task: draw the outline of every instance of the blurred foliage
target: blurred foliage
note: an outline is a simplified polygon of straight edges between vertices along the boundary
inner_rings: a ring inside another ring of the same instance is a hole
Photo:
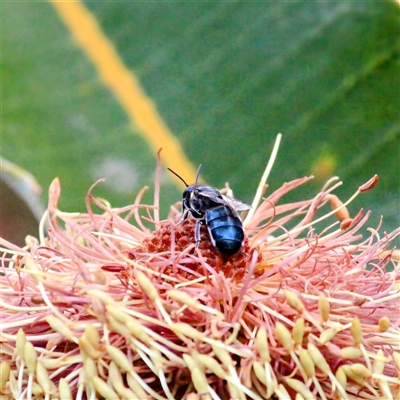
[[[354,215],[360,207],[373,210],[372,226],[376,226],[381,215],[385,217],[384,228],[389,231],[400,225],[399,205],[400,151],[399,99],[400,87],[399,60],[400,39],[399,6],[396,2],[371,1],[355,2],[118,2],[86,2],[85,4],[127,67],[132,71],[195,167],[201,162],[205,181],[220,188],[228,181],[239,199],[250,202],[267,161],[277,132],[283,133],[283,143],[269,181],[272,190],[284,182],[311,173],[315,175],[314,183],[287,197],[288,201],[314,195],[329,176],[338,175],[345,183],[336,193],[344,200],[377,172],[381,181],[374,190],[359,197],[349,208]],[[2,147],[4,157],[32,172],[45,191],[55,176],[60,178],[63,190],[61,206],[68,211],[84,209],[84,197],[91,184],[98,178],[106,177],[106,181],[95,189],[95,193],[110,200],[114,207],[132,203],[142,185],[153,186],[156,156],[145,135],[131,125],[129,119],[114,96],[104,85],[84,50],[80,48],[50,3],[9,2],[2,5],[3,132]],[[181,186],[175,178],[164,173],[162,189],[163,215],[167,213],[168,205],[180,200]],[[176,171],[187,179],[187,171]],[[152,202],[151,190],[145,200]]]

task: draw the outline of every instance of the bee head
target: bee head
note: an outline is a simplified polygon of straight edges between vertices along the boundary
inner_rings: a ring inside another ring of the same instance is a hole
[[[191,212],[192,216],[195,218],[202,218],[204,214],[200,214],[197,209],[197,206],[194,204],[197,203],[196,198],[195,190],[197,185],[193,185],[189,186],[184,190],[183,195],[182,208]]]
[[[197,209],[194,205],[194,202],[196,202],[196,197],[195,190],[198,186],[197,183],[201,168],[201,164],[198,168],[196,176],[196,181],[194,185],[189,186],[184,179],[175,172],[169,168],[167,169],[171,172],[176,176],[186,185],[186,189],[184,190],[183,195],[182,207],[184,211],[190,211],[194,218],[202,218],[204,214],[200,214]]]
[[[190,209],[190,205],[192,198],[194,195],[193,190],[194,190],[193,186],[189,186],[184,190],[183,195],[183,205],[184,209]]]

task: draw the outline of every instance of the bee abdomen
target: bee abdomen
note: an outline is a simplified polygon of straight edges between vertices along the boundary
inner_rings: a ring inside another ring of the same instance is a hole
[[[232,211],[228,206],[220,206],[207,211],[206,214],[206,222],[212,243],[221,253],[228,255],[232,255],[239,251],[242,245],[244,238],[244,233],[241,221]]]

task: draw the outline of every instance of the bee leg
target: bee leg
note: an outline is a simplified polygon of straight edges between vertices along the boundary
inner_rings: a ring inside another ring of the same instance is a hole
[[[184,222],[187,219],[189,212],[188,210],[185,210],[182,215],[182,216],[181,220],[177,223],[175,225],[177,226]]]
[[[196,221],[195,232],[195,247],[198,248],[200,241],[201,236],[200,233],[200,229],[202,224],[203,224],[202,220],[198,220]]]

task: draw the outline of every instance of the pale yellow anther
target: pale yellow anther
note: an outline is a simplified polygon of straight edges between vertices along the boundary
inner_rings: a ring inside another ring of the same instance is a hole
[[[50,379],[47,371],[43,365],[40,361],[37,362],[36,371],[36,377],[39,384],[42,388],[45,394],[49,394],[55,389],[53,383]]]
[[[111,345],[107,345],[109,346],[106,346],[106,350],[109,355],[116,365],[118,365],[120,369],[124,372],[129,371],[131,371],[133,367],[131,363],[123,352],[117,348]]]
[[[10,372],[10,367],[7,361],[3,361],[0,365],[0,391],[4,389],[9,380]]]
[[[285,297],[288,304],[294,309],[300,313],[304,311],[305,307],[301,300],[299,299],[297,295],[292,292],[288,291],[289,290],[284,290]]]
[[[359,345],[362,341],[363,334],[362,332],[362,328],[360,320],[358,316],[355,316],[352,321],[351,328],[350,326],[351,334],[356,345]]]
[[[324,322],[328,321],[330,312],[330,305],[324,293],[322,292],[321,291],[319,295],[318,306],[318,310],[322,320]]]
[[[200,354],[196,356],[198,360],[201,364],[203,364],[205,368],[209,370],[214,374],[221,379],[226,379],[226,373],[222,367],[215,358],[212,357],[204,354]]]
[[[32,388],[32,394],[34,398],[37,397],[41,396],[45,393],[43,389],[38,383],[34,382],[33,381]]]
[[[106,308],[107,312],[117,321],[124,324],[132,320],[134,320],[134,318],[121,309],[118,304],[114,304],[116,305],[107,305]]]
[[[134,376],[128,373],[126,376],[127,383],[129,387],[135,394],[135,399],[145,400],[146,399],[152,399],[152,397],[147,394],[143,389],[139,382],[136,380]]]
[[[283,384],[279,384],[274,388],[274,392],[278,398],[280,400],[286,400],[291,399],[291,397],[286,389]]]
[[[133,391],[126,387],[122,385],[122,386],[115,387],[115,381],[112,381],[113,386],[116,391],[120,396],[123,400],[137,399],[138,398]],[[143,397],[139,399],[145,399]]]
[[[108,368],[108,371],[110,379],[112,382],[114,387],[118,386],[123,382],[121,373],[116,364],[112,361],[111,361]]]
[[[134,392],[129,389],[125,387],[122,377],[122,376],[118,368],[114,362],[111,362],[108,369],[109,379],[109,380],[116,391],[123,399],[132,399],[136,398]]]
[[[33,258],[29,256],[25,256],[25,270],[29,271],[31,275],[35,281],[37,283],[41,281],[41,277],[42,271],[33,259]]]
[[[171,299],[178,302],[186,305],[190,307],[193,307],[197,309],[199,308],[200,304],[198,300],[192,297],[187,293],[183,291],[173,289],[175,290],[168,290],[166,293]]]
[[[377,356],[374,360],[372,368],[373,368],[373,374],[381,375],[383,373],[385,365],[385,357],[383,352],[380,348],[377,352]]]
[[[65,325],[65,323],[58,318],[52,315],[48,315],[45,319],[46,321],[54,331],[59,333],[65,338],[68,340],[73,340],[74,336],[73,332]]]
[[[139,270],[136,275],[136,279],[143,292],[148,296],[150,300],[154,301],[159,298],[158,292],[157,290],[151,281],[143,272]]]
[[[229,395],[229,399],[242,400],[246,400],[246,398],[243,393],[238,387],[237,385],[230,381],[227,382],[227,383]],[[203,400],[201,396],[200,400]]]
[[[41,358],[41,362],[46,369],[49,370],[54,370],[61,367],[65,361],[59,358]]]
[[[188,354],[183,354],[182,356],[185,363],[188,367],[190,369],[195,368],[198,364],[194,359],[193,357]]]
[[[334,338],[337,333],[338,332],[336,328],[328,328],[327,330],[323,331],[320,335],[320,342],[321,344],[325,344]]]
[[[97,290],[91,289],[93,290],[88,290],[88,294],[96,299],[101,301],[104,305],[114,305],[116,304],[112,297],[109,295],[104,291]]]
[[[16,338],[16,353],[22,358],[24,358],[24,351],[26,340],[26,336],[24,331],[21,327],[18,331]]]
[[[256,335],[255,342],[255,346],[259,354],[262,361],[265,362],[269,363],[271,360],[269,349],[268,339],[267,334],[265,327],[261,327],[258,331]]]
[[[304,318],[298,318],[296,321],[294,326],[292,330],[292,334],[294,342],[296,345],[300,345],[302,344],[305,330],[305,322]]]
[[[326,374],[330,374],[330,369],[329,365],[320,351],[316,346],[311,343],[308,343],[307,349],[311,358],[320,371]]]
[[[364,365],[360,363],[356,363],[350,366],[350,367],[353,373],[363,379],[368,378],[372,375],[372,372]]]
[[[392,354],[393,360],[399,373],[400,373],[400,353],[396,351],[395,350]]]
[[[72,400],[72,393],[69,385],[67,381],[63,378],[61,378],[59,382],[59,387],[58,385],[59,393],[59,398],[63,400]]]
[[[150,357],[153,363],[154,367],[156,371],[162,371],[166,363],[166,359],[162,356],[160,351],[154,347],[152,347],[151,350]]]
[[[338,382],[343,389],[344,390],[346,389],[347,383],[347,377],[345,372],[342,367],[339,367],[336,372],[335,376]]]
[[[306,349],[302,349],[301,348],[299,357],[302,365],[307,376],[307,377],[311,378],[315,376],[315,368],[314,363],[307,350]]]
[[[18,383],[16,379],[16,378],[13,373],[10,373],[9,378],[9,385],[12,392],[17,393],[18,389]]]
[[[233,331],[232,329],[231,334],[227,337],[225,341],[224,340],[225,345],[229,345],[236,341],[238,335],[241,330],[241,324],[237,321],[233,326]],[[217,340],[221,339],[221,334],[216,325],[216,329],[211,328],[213,332],[212,333],[212,337]],[[217,323],[217,321],[223,321],[225,318],[222,313],[218,312],[219,313],[215,313],[215,317],[216,317],[214,321]]]
[[[208,383],[206,376],[204,372],[201,368],[197,367],[196,367],[191,370],[191,376],[193,384],[195,388],[200,395],[203,395],[208,393],[209,386]]]
[[[286,378],[284,382],[296,392],[301,394],[305,399],[309,400],[313,400],[316,398],[304,383],[296,379],[290,378]]]
[[[209,388],[207,379],[203,370],[198,362],[196,362],[194,358],[187,354],[183,354],[183,358],[191,373],[192,382],[196,390],[200,395],[208,393],[208,388]]]
[[[360,348],[359,347],[349,346],[350,347],[345,347],[340,350],[340,356],[344,359],[352,359],[357,358],[362,356],[362,352]]]
[[[95,362],[92,358],[88,357],[84,357],[83,363],[83,367],[85,375],[85,379],[89,380],[95,376],[99,376],[98,375],[97,367]]]
[[[390,319],[386,316],[380,318],[378,323],[380,332],[385,332],[390,328],[391,324]]]
[[[394,400],[393,394],[389,385],[387,381],[383,379],[379,379],[377,383],[378,387],[383,394],[384,396],[383,398],[386,400]]]
[[[225,367],[228,368],[233,364],[233,362],[229,352],[224,348],[221,347],[216,344],[213,344],[212,347],[214,352],[220,360]]]
[[[111,330],[118,333],[122,336],[126,338],[130,338],[131,337],[131,333],[127,326],[124,324],[119,322],[113,317],[109,314],[110,315],[107,315],[108,324],[109,324]]]
[[[267,386],[267,380],[265,367],[260,362],[256,361],[254,361],[252,367],[253,365],[253,370],[257,378],[260,382],[266,386]]]
[[[286,326],[282,324],[282,323],[278,321],[275,328],[276,330],[276,335],[278,340],[287,352],[291,352],[293,349],[293,340],[290,332]]]
[[[358,375],[352,370],[350,365],[343,365],[339,368],[343,369],[341,370],[347,375],[345,376],[356,382],[359,386],[363,386],[364,382],[364,378],[363,378]]]
[[[86,335],[83,335],[79,340],[78,342],[79,346],[84,353],[89,357],[94,359],[98,359],[101,355],[100,351],[95,349],[90,342],[86,337]]]
[[[98,331],[92,324],[88,324],[85,328],[84,334],[87,339],[90,343],[94,349],[98,350],[100,346],[100,337]]]
[[[183,335],[197,341],[203,341],[205,337],[204,333],[201,332],[186,323],[172,323],[174,324],[170,325],[170,329],[174,332],[179,335]]]
[[[151,340],[150,336],[146,333],[143,327],[139,322],[132,318],[132,319],[127,322],[126,326],[135,338],[147,345],[149,345]]]
[[[33,346],[31,342],[26,341],[25,343],[24,350],[24,358],[27,368],[29,374],[33,374],[36,372],[37,362],[37,353]]]
[[[386,259],[384,258],[390,257],[391,260],[396,261],[400,261],[400,249],[393,249],[391,250],[387,250],[383,251],[379,254],[379,258],[382,259]]]
[[[104,398],[108,400],[114,400],[119,399],[119,397],[115,391],[105,382],[101,379],[96,376],[91,379],[91,381],[94,387],[98,394],[99,394]]]

